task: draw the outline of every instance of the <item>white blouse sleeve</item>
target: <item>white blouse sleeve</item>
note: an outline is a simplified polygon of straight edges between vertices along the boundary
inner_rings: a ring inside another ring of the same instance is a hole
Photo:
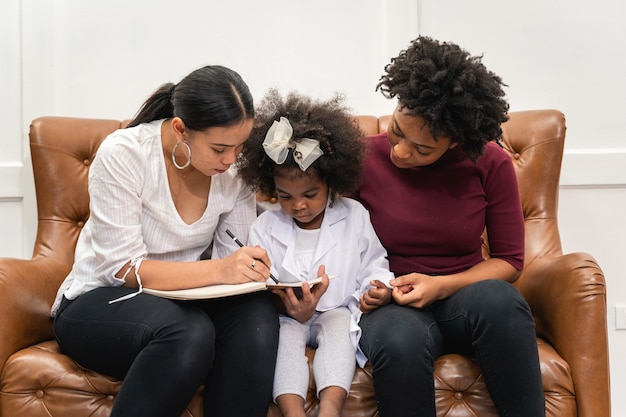
[[[142,237],[142,202],[141,195],[148,162],[141,152],[140,145],[135,142],[120,140],[113,136],[106,139],[100,147],[89,173],[90,219],[92,223],[92,245],[97,261],[95,276],[107,285],[118,286],[123,284],[125,280],[114,277],[129,260],[145,258],[147,252]]]

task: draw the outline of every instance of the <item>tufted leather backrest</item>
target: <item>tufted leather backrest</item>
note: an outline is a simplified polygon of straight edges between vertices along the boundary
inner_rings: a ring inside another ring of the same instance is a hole
[[[87,178],[89,167],[102,140],[109,134],[121,126],[121,121],[56,117],[43,117],[32,121],[30,128],[30,144],[38,213],[38,227],[33,256],[34,258],[39,256],[52,257],[71,268],[73,261],[75,247],[80,230],[89,216],[89,199],[87,185]]]
[[[30,142],[36,191],[39,224],[33,256],[53,257],[71,267],[78,235],[89,215],[89,198],[87,190],[87,176],[89,167],[102,140],[110,133],[123,126],[124,121],[59,117],[42,117],[33,121],[30,128]],[[526,266],[540,256],[561,254],[561,245],[557,224],[558,187],[565,134],[565,122],[563,114],[555,110],[531,110],[510,113],[510,120],[503,125],[503,146],[511,155],[518,178],[526,229]],[[385,131],[391,116],[356,116],[357,122],[365,134],[370,135]],[[488,256],[488,244],[486,240],[484,256]]]
[[[525,259],[525,266],[530,265],[535,259],[549,255],[562,255],[562,250],[557,220],[559,184],[566,129],[564,114],[555,110],[532,110],[512,113],[510,120],[503,125],[503,146],[511,154],[517,175],[525,223],[526,238]]]

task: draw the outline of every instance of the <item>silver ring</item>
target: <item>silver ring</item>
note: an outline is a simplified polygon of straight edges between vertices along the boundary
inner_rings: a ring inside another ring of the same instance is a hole
[[[250,266],[253,270],[255,268],[256,260],[255,258]]]

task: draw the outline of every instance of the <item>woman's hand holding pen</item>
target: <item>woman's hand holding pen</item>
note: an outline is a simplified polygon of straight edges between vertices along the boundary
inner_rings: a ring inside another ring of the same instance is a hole
[[[253,270],[256,266],[256,260],[261,260],[266,267],[267,265],[268,271],[271,265],[271,264],[268,257],[266,251],[265,253],[265,257],[268,261],[265,261],[260,258],[254,258],[254,259],[250,265],[250,266]],[[228,235],[240,248],[244,248],[244,245],[230,230],[226,229],[225,231]],[[268,272],[268,276],[276,283],[280,283],[279,282],[274,275],[270,272]],[[258,244],[256,247],[259,248]]]
[[[244,246],[221,260],[223,263],[223,271],[228,283],[242,283],[252,281],[266,281],[270,274],[269,267],[271,263],[266,251],[259,247],[252,247]]]
[[[327,291],[329,284],[329,280],[328,276],[325,272],[325,268],[322,264],[318,270],[317,276],[321,278],[321,283],[315,285],[311,288],[307,282],[302,283],[302,298],[298,298],[292,288],[278,289],[271,290],[273,293],[278,295],[281,299],[289,316],[302,323],[306,322],[312,317],[315,312],[316,307],[321,297]]]

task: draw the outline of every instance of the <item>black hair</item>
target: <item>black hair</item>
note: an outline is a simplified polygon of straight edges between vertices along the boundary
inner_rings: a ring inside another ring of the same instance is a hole
[[[502,135],[501,124],[507,120],[509,106],[504,98],[503,83],[500,77],[487,69],[482,63],[482,56],[472,56],[454,43],[437,41],[421,35],[388,64],[384,67],[386,74],[382,76],[376,88],[387,98],[397,98],[401,107],[408,110],[408,114],[424,118],[429,127],[431,135],[436,138],[443,136],[451,137],[452,143],[458,143],[470,159],[474,160],[481,155],[487,142],[494,140],[499,142]]]
[[[308,175],[315,176],[326,183],[331,193],[331,203],[337,196],[353,192],[360,186],[365,147],[362,139],[365,135],[359,128],[353,116],[344,104],[344,96],[336,94],[330,99],[325,101],[313,99],[297,92],[290,92],[284,99],[276,89],[270,89],[257,108],[255,125],[249,138],[244,145],[242,156],[238,163],[239,174],[244,181],[263,194],[271,197],[275,192],[274,175]],[[274,122],[279,120],[281,116],[288,119],[293,128],[292,141],[298,142],[305,138],[318,140],[323,153],[304,173],[294,160],[293,149],[289,149],[288,157],[280,166],[267,156],[263,147],[263,142],[267,132]]]
[[[127,127],[131,127],[156,120],[177,117],[181,118],[188,129],[199,131],[212,127],[228,127],[255,116],[253,99],[248,87],[239,74],[228,68],[217,65],[213,65],[200,68],[192,72],[181,80],[178,84],[168,83],[162,85],[146,100]]]

